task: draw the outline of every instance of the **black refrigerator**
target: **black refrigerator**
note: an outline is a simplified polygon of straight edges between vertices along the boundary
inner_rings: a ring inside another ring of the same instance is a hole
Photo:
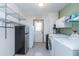
[[[26,54],[28,52],[29,48],[29,27],[27,26],[15,26],[15,54]]]

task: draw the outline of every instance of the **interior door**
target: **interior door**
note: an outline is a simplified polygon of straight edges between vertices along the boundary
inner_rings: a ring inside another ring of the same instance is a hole
[[[43,27],[44,23],[43,25],[43,20],[34,20],[34,39],[35,37],[34,42],[43,42]]]

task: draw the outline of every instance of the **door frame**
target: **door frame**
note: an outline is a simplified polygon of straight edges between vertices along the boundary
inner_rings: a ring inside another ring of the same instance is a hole
[[[42,36],[43,34],[42,39],[42,43],[44,43],[44,19],[33,19],[33,20],[34,32],[35,30],[35,25],[34,27],[35,21],[43,21],[43,25]],[[35,32],[34,34],[34,41],[35,39]]]

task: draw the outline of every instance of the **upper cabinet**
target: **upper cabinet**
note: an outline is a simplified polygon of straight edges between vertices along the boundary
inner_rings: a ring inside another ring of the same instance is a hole
[[[59,28],[71,28],[72,26],[73,25],[69,23],[74,22],[79,22],[79,13],[77,12],[78,13],[74,13],[69,16],[66,16],[62,17],[56,21],[56,27]]]
[[[71,25],[67,23],[66,22],[66,16],[65,16],[61,18],[56,21],[56,28],[60,28],[71,27]]]

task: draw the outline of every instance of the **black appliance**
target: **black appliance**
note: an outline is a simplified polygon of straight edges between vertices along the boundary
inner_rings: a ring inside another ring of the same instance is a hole
[[[46,49],[48,50],[49,47],[48,46],[49,34],[46,34]]]
[[[26,26],[15,26],[15,54],[26,54],[28,52],[29,48],[29,28]]]
[[[55,35],[57,31],[56,24],[54,24],[53,28],[53,32]]]

